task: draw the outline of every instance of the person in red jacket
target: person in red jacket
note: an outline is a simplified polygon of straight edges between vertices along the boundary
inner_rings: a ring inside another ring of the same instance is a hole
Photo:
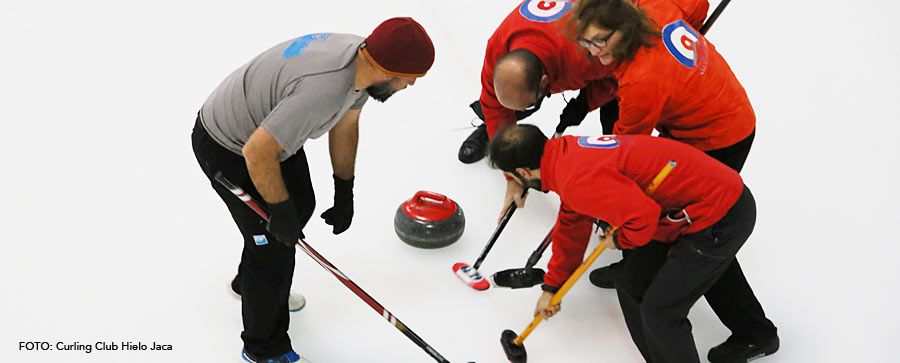
[[[688,22],[678,17],[680,9],[673,4],[665,1],[648,2],[639,8],[626,0],[584,0],[575,7],[573,19],[577,43],[587,50],[602,63],[614,67],[619,86],[620,117],[613,130],[613,134],[650,134],[655,128],[662,135],[684,142],[703,151],[711,152],[744,143],[747,151],[754,133],[756,118],[746,92],[726,62],[713,45]],[[726,164],[739,171],[747,155],[743,153],[732,153],[736,160]]]
[[[673,138],[698,148],[737,171],[742,169],[755,136],[755,115],[745,91],[724,59],[704,36],[695,30],[694,22],[678,19],[682,9],[674,3],[665,1],[639,2],[639,8],[624,0],[584,0],[574,7],[572,20],[577,43],[589,51],[602,63],[613,66],[619,83],[620,117],[613,130],[613,134],[650,134],[655,128],[661,136]],[[595,286],[613,288],[616,273],[621,262],[591,271],[590,280]],[[735,294],[753,296],[752,291],[713,291],[707,296],[707,300]],[[725,274],[724,279],[744,279],[736,261],[734,266]],[[745,304],[755,304],[755,299],[744,299]],[[735,309],[746,309],[740,305],[731,305]],[[740,283],[729,286],[745,286]]]
[[[482,159],[489,138],[501,127],[515,124],[538,109],[544,97],[567,90],[580,90],[578,97],[569,102],[560,116],[560,123],[556,131],[561,134],[565,127],[579,124],[588,112],[600,107],[600,117],[604,133],[610,133],[619,114],[616,98],[617,81],[612,77],[613,67],[595,60],[568,37],[565,27],[571,18],[571,9],[575,6],[573,2],[557,1],[526,0],[518,5],[503,21],[488,41],[481,76],[482,89],[480,99],[471,105],[476,115],[485,122],[468,137],[459,150],[459,159],[468,164]],[[708,0],[634,0],[641,6],[665,7],[673,10],[668,16],[674,19],[687,19],[694,26],[701,26],[709,6]],[[520,207],[525,203],[517,184],[509,181],[502,206],[503,210],[514,200]]]
[[[595,220],[601,220],[619,228],[606,230],[599,240],[609,248],[635,250],[626,262],[616,288],[627,326],[637,347],[648,362],[700,362],[687,316],[690,309],[705,292],[719,285],[733,282],[718,279],[732,264],[735,255],[751,234],[755,224],[756,206],[752,195],[737,172],[700,151],[677,141],[643,135],[627,135],[592,137],[567,136],[550,140],[534,125],[517,125],[501,129],[490,144],[490,164],[526,187],[557,193],[562,201],[552,236],[552,254],[535,312],[549,318],[559,311],[559,306],[549,306],[550,299],[582,262]],[[775,353],[780,343],[772,325],[773,333],[768,341],[756,345],[743,356],[711,357],[711,362],[738,361]],[[649,196],[641,192],[670,160],[677,165]],[[733,316],[719,316],[724,320],[740,321],[760,318],[767,320],[761,310]],[[653,264],[639,263],[647,259],[659,261],[654,271],[637,270]],[[630,281],[649,278],[646,289]]]
[[[615,99],[616,82],[612,77],[612,68],[591,59],[574,44],[566,39],[562,26],[568,21],[574,2],[560,1],[524,0],[506,17],[488,40],[481,75],[482,92],[479,100],[469,105],[483,122],[463,143],[458,154],[459,160],[465,163],[473,163],[483,158],[488,140],[501,126],[510,125],[528,116],[539,108],[544,97],[567,90],[581,90],[578,96],[568,103],[561,115],[561,124],[576,125],[591,111]],[[607,119],[619,115],[613,104],[601,110],[602,119],[606,121],[607,127],[611,131],[611,122]],[[503,104],[497,95],[506,95],[509,100],[523,94],[525,99],[519,102]],[[515,68],[508,67],[495,70],[505,60],[518,64]],[[495,76],[507,81],[505,87],[495,88]],[[504,58],[511,51],[513,56]]]
[[[563,26],[569,20],[574,2],[563,1],[526,0],[518,5],[503,21],[488,41],[481,75],[482,91],[479,100],[469,105],[483,122],[464,142],[459,151],[458,158],[465,163],[474,163],[483,157],[488,140],[500,127],[512,124],[528,116],[539,108],[544,97],[567,90],[581,90],[578,96],[568,103],[560,116],[560,133],[565,127],[579,124],[588,112],[599,108],[603,129],[610,132],[618,114],[616,102],[616,82],[612,77],[612,68],[592,60],[574,44],[566,39]],[[700,26],[706,15],[709,5],[707,0],[650,0],[645,2],[649,4],[658,1],[673,2],[679,10],[678,18],[688,19],[695,26]],[[499,68],[506,54],[516,50],[526,54],[505,59],[526,63],[525,68]],[[497,79],[508,80],[507,87],[495,87]]]
[[[681,7],[663,1],[639,2],[640,8],[624,0],[582,0],[574,7],[572,20],[576,42],[586,49],[602,63],[614,66],[616,76],[619,81],[620,117],[613,130],[614,134],[649,134],[654,128],[663,136],[682,141],[704,152],[738,172],[742,169],[755,135],[755,115],[745,91],[724,59],[704,36],[698,32],[693,22],[677,19]],[[719,284],[706,292],[705,297],[732,334],[725,342],[710,351],[710,359],[719,361],[720,357],[741,356],[775,337],[775,328],[762,314],[761,306],[747,283],[736,258],[719,280],[729,282]],[[590,276],[591,282],[602,287],[620,286],[616,272],[624,265],[615,264],[593,271]],[[647,281],[639,284],[632,273],[632,289],[641,289]],[[654,271],[653,260],[644,260],[648,264],[639,270]],[[727,316],[750,316],[754,319],[728,320]],[[626,262],[629,253],[624,252]]]

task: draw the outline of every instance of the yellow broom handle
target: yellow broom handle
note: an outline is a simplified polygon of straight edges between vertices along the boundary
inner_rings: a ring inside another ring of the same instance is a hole
[[[579,266],[554,295],[549,303],[550,307],[558,305],[564,296],[568,291],[605,249],[605,245],[599,244],[595,249],[583,263]],[[676,161],[670,160],[651,182],[644,190],[645,194],[651,195],[662,182],[669,174],[676,165]],[[534,318],[530,325],[520,334],[515,338],[514,343],[521,346],[524,340],[540,323],[543,319],[542,315],[538,314]],[[614,226],[610,231],[611,235],[619,228]]]
[[[646,195],[651,195],[662,182],[670,173],[674,168],[676,166],[676,162],[674,160],[670,160],[651,182],[644,190]]]
[[[563,285],[554,295],[549,303],[549,306],[554,306],[559,304],[563,297],[586,270],[597,258],[605,249],[605,245],[599,244],[587,259],[583,262]],[[524,340],[539,324],[543,319],[542,315],[538,314],[534,318],[530,325],[520,334],[517,337],[513,342],[517,345],[521,345]],[[615,227],[611,230],[614,231]]]

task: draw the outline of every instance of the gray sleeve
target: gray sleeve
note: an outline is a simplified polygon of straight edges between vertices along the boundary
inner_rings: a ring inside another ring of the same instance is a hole
[[[308,89],[313,85],[300,82],[291,95],[281,100],[266,117],[260,125],[272,135],[272,136],[285,151],[286,155],[293,155],[302,147],[307,139],[320,135],[323,128],[328,128],[331,120],[340,109],[340,105],[334,105],[335,95],[328,91]]]
[[[369,97],[367,92],[361,90],[359,98],[355,101],[355,103],[349,108],[354,110],[358,109],[361,109],[367,101]]]

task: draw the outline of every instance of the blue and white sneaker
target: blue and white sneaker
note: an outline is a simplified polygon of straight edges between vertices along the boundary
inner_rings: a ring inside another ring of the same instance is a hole
[[[303,295],[292,290],[289,295],[288,300],[288,307],[290,312],[297,312],[301,310],[305,307],[306,303],[306,299]],[[229,290],[237,299],[241,300],[241,295],[237,292],[232,284],[229,284]]]
[[[245,349],[242,348],[242,357],[246,362],[255,363],[293,363],[297,362],[302,363],[312,363],[307,359],[299,355],[295,352],[291,351],[280,356],[271,358],[261,358],[255,357],[247,353]]]

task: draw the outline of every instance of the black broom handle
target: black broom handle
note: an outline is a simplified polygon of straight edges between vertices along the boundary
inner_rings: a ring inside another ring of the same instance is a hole
[[[515,201],[513,201],[508,207],[500,223],[496,228],[489,240],[476,261],[472,266],[474,270],[478,269],[497,240],[500,234],[507,224],[517,208]],[[523,197],[527,194],[528,188],[524,188],[521,197]]]
[[[698,31],[702,34],[705,35],[710,28],[717,19],[721,14],[730,1],[731,0],[722,0],[710,16],[701,27]]]

